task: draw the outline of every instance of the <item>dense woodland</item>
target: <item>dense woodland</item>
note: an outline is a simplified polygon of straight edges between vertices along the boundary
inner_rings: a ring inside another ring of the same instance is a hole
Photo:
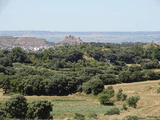
[[[135,43],[112,44],[96,43],[85,43],[75,46],[60,46],[55,48],[37,52],[26,52],[20,48],[15,48],[10,51],[6,50],[0,50],[0,86],[4,91],[4,93],[19,93],[25,95],[54,95],[63,96],[71,94],[78,92],[84,92],[87,94],[92,94],[96,95],[103,91],[105,85],[120,83],[126,83],[143,81],[150,80],[156,80],[160,79],[160,72],[154,72],[152,69],[160,68],[160,46],[153,43],[149,44]]]

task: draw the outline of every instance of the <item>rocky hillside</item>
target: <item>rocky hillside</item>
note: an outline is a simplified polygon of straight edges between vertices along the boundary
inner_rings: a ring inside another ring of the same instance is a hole
[[[15,47],[22,47],[24,49],[29,51],[30,50],[37,51],[42,49],[49,48],[49,44],[47,44],[47,42],[43,39],[36,38],[32,37],[0,37],[0,48],[3,49],[11,49]]]
[[[50,44],[44,39],[33,37],[15,37],[7,36],[9,37],[5,36],[0,36],[0,49],[11,49],[15,47],[20,47],[27,51],[37,51],[50,48],[52,47],[53,49],[55,46],[68,45],[78,45],[84,42],[78,37],[76,37],[69,35],[71,36],[66,36],[65,39],[55,44],[52,43]]]

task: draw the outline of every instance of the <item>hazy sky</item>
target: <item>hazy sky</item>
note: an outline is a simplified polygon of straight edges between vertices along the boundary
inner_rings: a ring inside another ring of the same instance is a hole
[[[41,30],[62,31],[160,31],[160,0],[0,0],[0,30]],[[3,1],[9,1],[8,4]]]

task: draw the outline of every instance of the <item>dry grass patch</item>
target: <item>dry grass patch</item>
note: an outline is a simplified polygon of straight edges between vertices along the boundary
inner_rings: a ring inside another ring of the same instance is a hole
[[[124,92],[125,93],[129,96],[133,96],[136,95],[140,96],[140,101],[138,103],[137,109],[131,109],[131,108],[126,112],[122,112],[121,115],[122,116],[129,114],[142,116],[153,115],[160,115],[160,96],[156,91],[159,86],[158,84],[160,81],[160,80],[156,81],[150,81],[134,83],[125,83],[123,84],[113,85],[113,87],[115,90],[117,92],[119,88],[122,88]],[[107,87],[106,85],[105,87]]]
[[[160,69],[151,69],[156,72],[160,72]]]

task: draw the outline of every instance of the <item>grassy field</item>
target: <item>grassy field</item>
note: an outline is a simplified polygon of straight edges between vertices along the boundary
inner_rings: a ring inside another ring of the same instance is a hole
[[[92,119],[91,118],[87,118],[88,115],[95,113],[98,115],[98,120],[111,120],[122,119],[124,116],[129,115],[135,115],[143,117],[145,117],[144,120],[160,120],[159,116],[160,114],[160,94],[157,94],[156,90],[160,85],[157,84],[160,82],[160,80],[156,81],[151,81],[135,83],[113,85],[115,91],[119,91],[117,90],[121,87],[128,96],[137,95],[141,97],[141,98],[136,109],[130,108],[126,111],[121,111],[121,115],[105,116],[104,117],[104,113],[109,109],[113,107],[111,106],[101,106],[98,101],[96,97],[92,96],[87,96],[83,94],[78,93],[73,95],[58,97],[60,96],[26,96],[26,98],[30,101],[42,99],[46,99],[52,102],[54,106],[53,105],[53,110],[52,115],[54,116],[55,120],[74,120],[74,115],[75,113],[79,113],[85,115],[88,120]],[[10,97],[8,96],[3,96],[2,91],[1,89],[0,96],[0,100],[1,102]],[[118,101],[115,105],[120,108],[122,107],[122,103]]]

